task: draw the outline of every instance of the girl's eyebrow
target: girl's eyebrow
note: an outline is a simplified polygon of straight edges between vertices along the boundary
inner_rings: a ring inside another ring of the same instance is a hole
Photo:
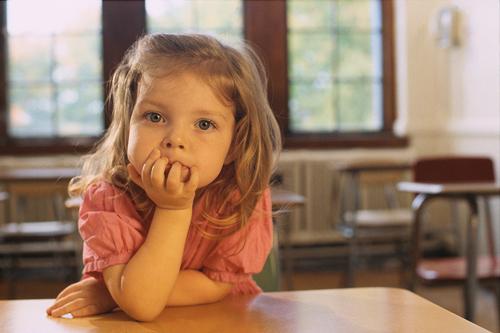
[[[155,101],[146,99],[142,99],[139,103],[140,104],[147,104],[160,108],[164,109],[168,109],[167,106],[160,102]]]
[[[224,113],[220,112],[203,109],[200,109],[195,112],[196,115],[210,117],[219,117],[226,121],[228,120],[227,116]]]

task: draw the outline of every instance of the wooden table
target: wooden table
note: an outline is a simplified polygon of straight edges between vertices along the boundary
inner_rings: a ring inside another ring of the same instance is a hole
[[[4,333],[30,333],[115,332],[183,332],[211,332],[280,333],[284,332],[311,333],[333,332],[346,333],[369,332],[394,333],[417,332],[427,333],[438,332],[459,332],[476,333],[488,331],[442,308],[407,290],[387,288],[355,288],[351,289],[320,290],[268,293],[252,296],[229,297],[220,302],[204,305],[167,308],[154,322],[144,323],[134,321],[121,311],[92,317],[73,319],[53,318],[46,315],[45,310],[54,301],[50,300],[26,300],[0,301],[0,331]]]
[[[411,270],[410,289],[414,289],[416,282],[416,270],[418,258],[418,248],[422,214],[424,206],[432,199],[437,198],[462,198],[468,203],[470,210],[470,217],[467,226],[466,270],[467,276],[465,291],[466,302],[465,303],[465,318],[472,321],[474,320],[475,308],[475,298],[477,286],[477,232],[479,220],[478,203],[479,199],[491,196],[500,195],[500,183],[463,183],[441,184],[410,182],[402,182],[398,184],[398,190],[417,194],[412,203],[412,207],[415,213],[415,217],[412,234],[412,244],[413,252],[411,260]]]

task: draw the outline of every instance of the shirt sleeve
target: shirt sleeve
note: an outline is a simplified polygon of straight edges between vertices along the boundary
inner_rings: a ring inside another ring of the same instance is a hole
[[[103,270],[109,266],[127,263],[144,241],[146,232],[139,216],[127,194],[108,183],[103,182],[91,185],[85,193],[79,215],[78,225],[80,234],[83,240],[83,277],[93,276],[101,279]]]
[[[235,233],[221,240],[206,258],[203,265],[202,272],[207,275],[210,279],[221,282],[236,283],[240,282],[249,278],[254,274],[259,273],[262,269],[271,250],[273,241],[272,208],[270,190],[266,189],[257,204],[246,226]]]

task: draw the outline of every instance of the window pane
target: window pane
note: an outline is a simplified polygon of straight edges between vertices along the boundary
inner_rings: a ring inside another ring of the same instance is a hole
[[[352,33],[339,33],[337,37],[338,43],[338,52],[336,76],[341,78],[358,77],[373,77],[380,78],[382,75],[381,42],[381,38],[380,34]]]
[[[362,82],[354,82],[352,83],[342,83],[338,84],[339,98],[338,97],[339,113],[339,129],[344,132],[353,131],[365,131],[376,130],[382,127],[381,102],[380,97],[382,93],[380,83]]]
[[[339,29],[343,29],[364,30],[368,31],[381,29],[381,15],[380,0],[337,0],[337,24]]]
[[[334,47],[334,43],[330,34],[326,33],[319,34],[293,33],[289,37],[289,61],[290,65],[289,76],[292,80],[298,80],[313,79],[317,77],[323,77],[330,78],[332,75]]]
[[[57,38],[54,43],[54,58],[55,66],[53,79],[58,82],[85,80],[94,80],[101,77],[101,57],[94,56],[100,53],[101,45],[101,39],[99,35],[76,35],[78,36],[65,35]]]
[[[289,72],[289,122],[290,131],[298,133],[311,133],[353,131],[370,131],[382,129],[383,118],[382,111],[382,53],[381,12],[380,0],[287,0]]]
[[[50,74],[51,59],[50,38],[46,37],[33,37],[13,36],[9,38],[8,56],[9,62],[9,79],[12,81],[48,81]]]
[[[7,2],[8,85],[9,117],[8,131],[11,136],[22,137],[96,136],[103,132],[103,119],[101,35],[101,0],[81,0],[65,1],[61,0],[33,1],[18,0]],[[83,123],[73,126],[65,119],[77,119]],[[73,86],[86,86],[75,90]],[[74,91],[73,95],[68,95],[68,91]],[[60,102],[69,100],[73,102]]]
[[[53,112],[53,103],[52,99],[53,93],[52,85],[44,84],[46,85],[26,85],[21,88],[10,88],[10,105],[9,116],[10,134],[17,137],[49,136],[53,133],[54,125],[52,120]]]
[[[299,0],[293,0],[294,3],[288,7],[288,17],[289,27],[293,27],[294,30],[327,30],[333,26],[335,14],[335,5],[330,1],[321,1]]]
[[[57,134],[61,136],[94,135],[103,129],[93,120],[102,117],[102,103],[93,97],[101,93],[100,82],[90,82],[74,85],[69,84],[64,86],[59,92],[57,101],[60,112],[60,118],[58,123],[61,125],[57,130]]]
[[[148,32],[154,32],[175,33],[192,32],[203,33],[213,35],[227,41],[238,41],[242,39],[243,33],[243,25],[242,0],[146,0],[146,9]]]
[[[293,84],[290,88],[291,96],[289,101],[290,117],[290,128],[294,133],[309,132],[328,132],[335,129],[334,106],[334,93],[331,82],[306,82]]]

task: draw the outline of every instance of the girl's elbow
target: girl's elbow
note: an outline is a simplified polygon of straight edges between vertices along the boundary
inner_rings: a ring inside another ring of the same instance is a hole
[[[128,315],[135,320],[144,322],[148,322],[154,320],[163,310],[165,306],[161,301],[146,299],[141,299],[137,297],[127,297],[120,300],[122,302],[117,302],[122,310]]]
[[[151,307],[145,306],[138,304],[133,306],[129,306],[121,309],[128,315],[135,320],[143,322],[148,322],[152,321],[159,316],[163,309],[158,307]]]

